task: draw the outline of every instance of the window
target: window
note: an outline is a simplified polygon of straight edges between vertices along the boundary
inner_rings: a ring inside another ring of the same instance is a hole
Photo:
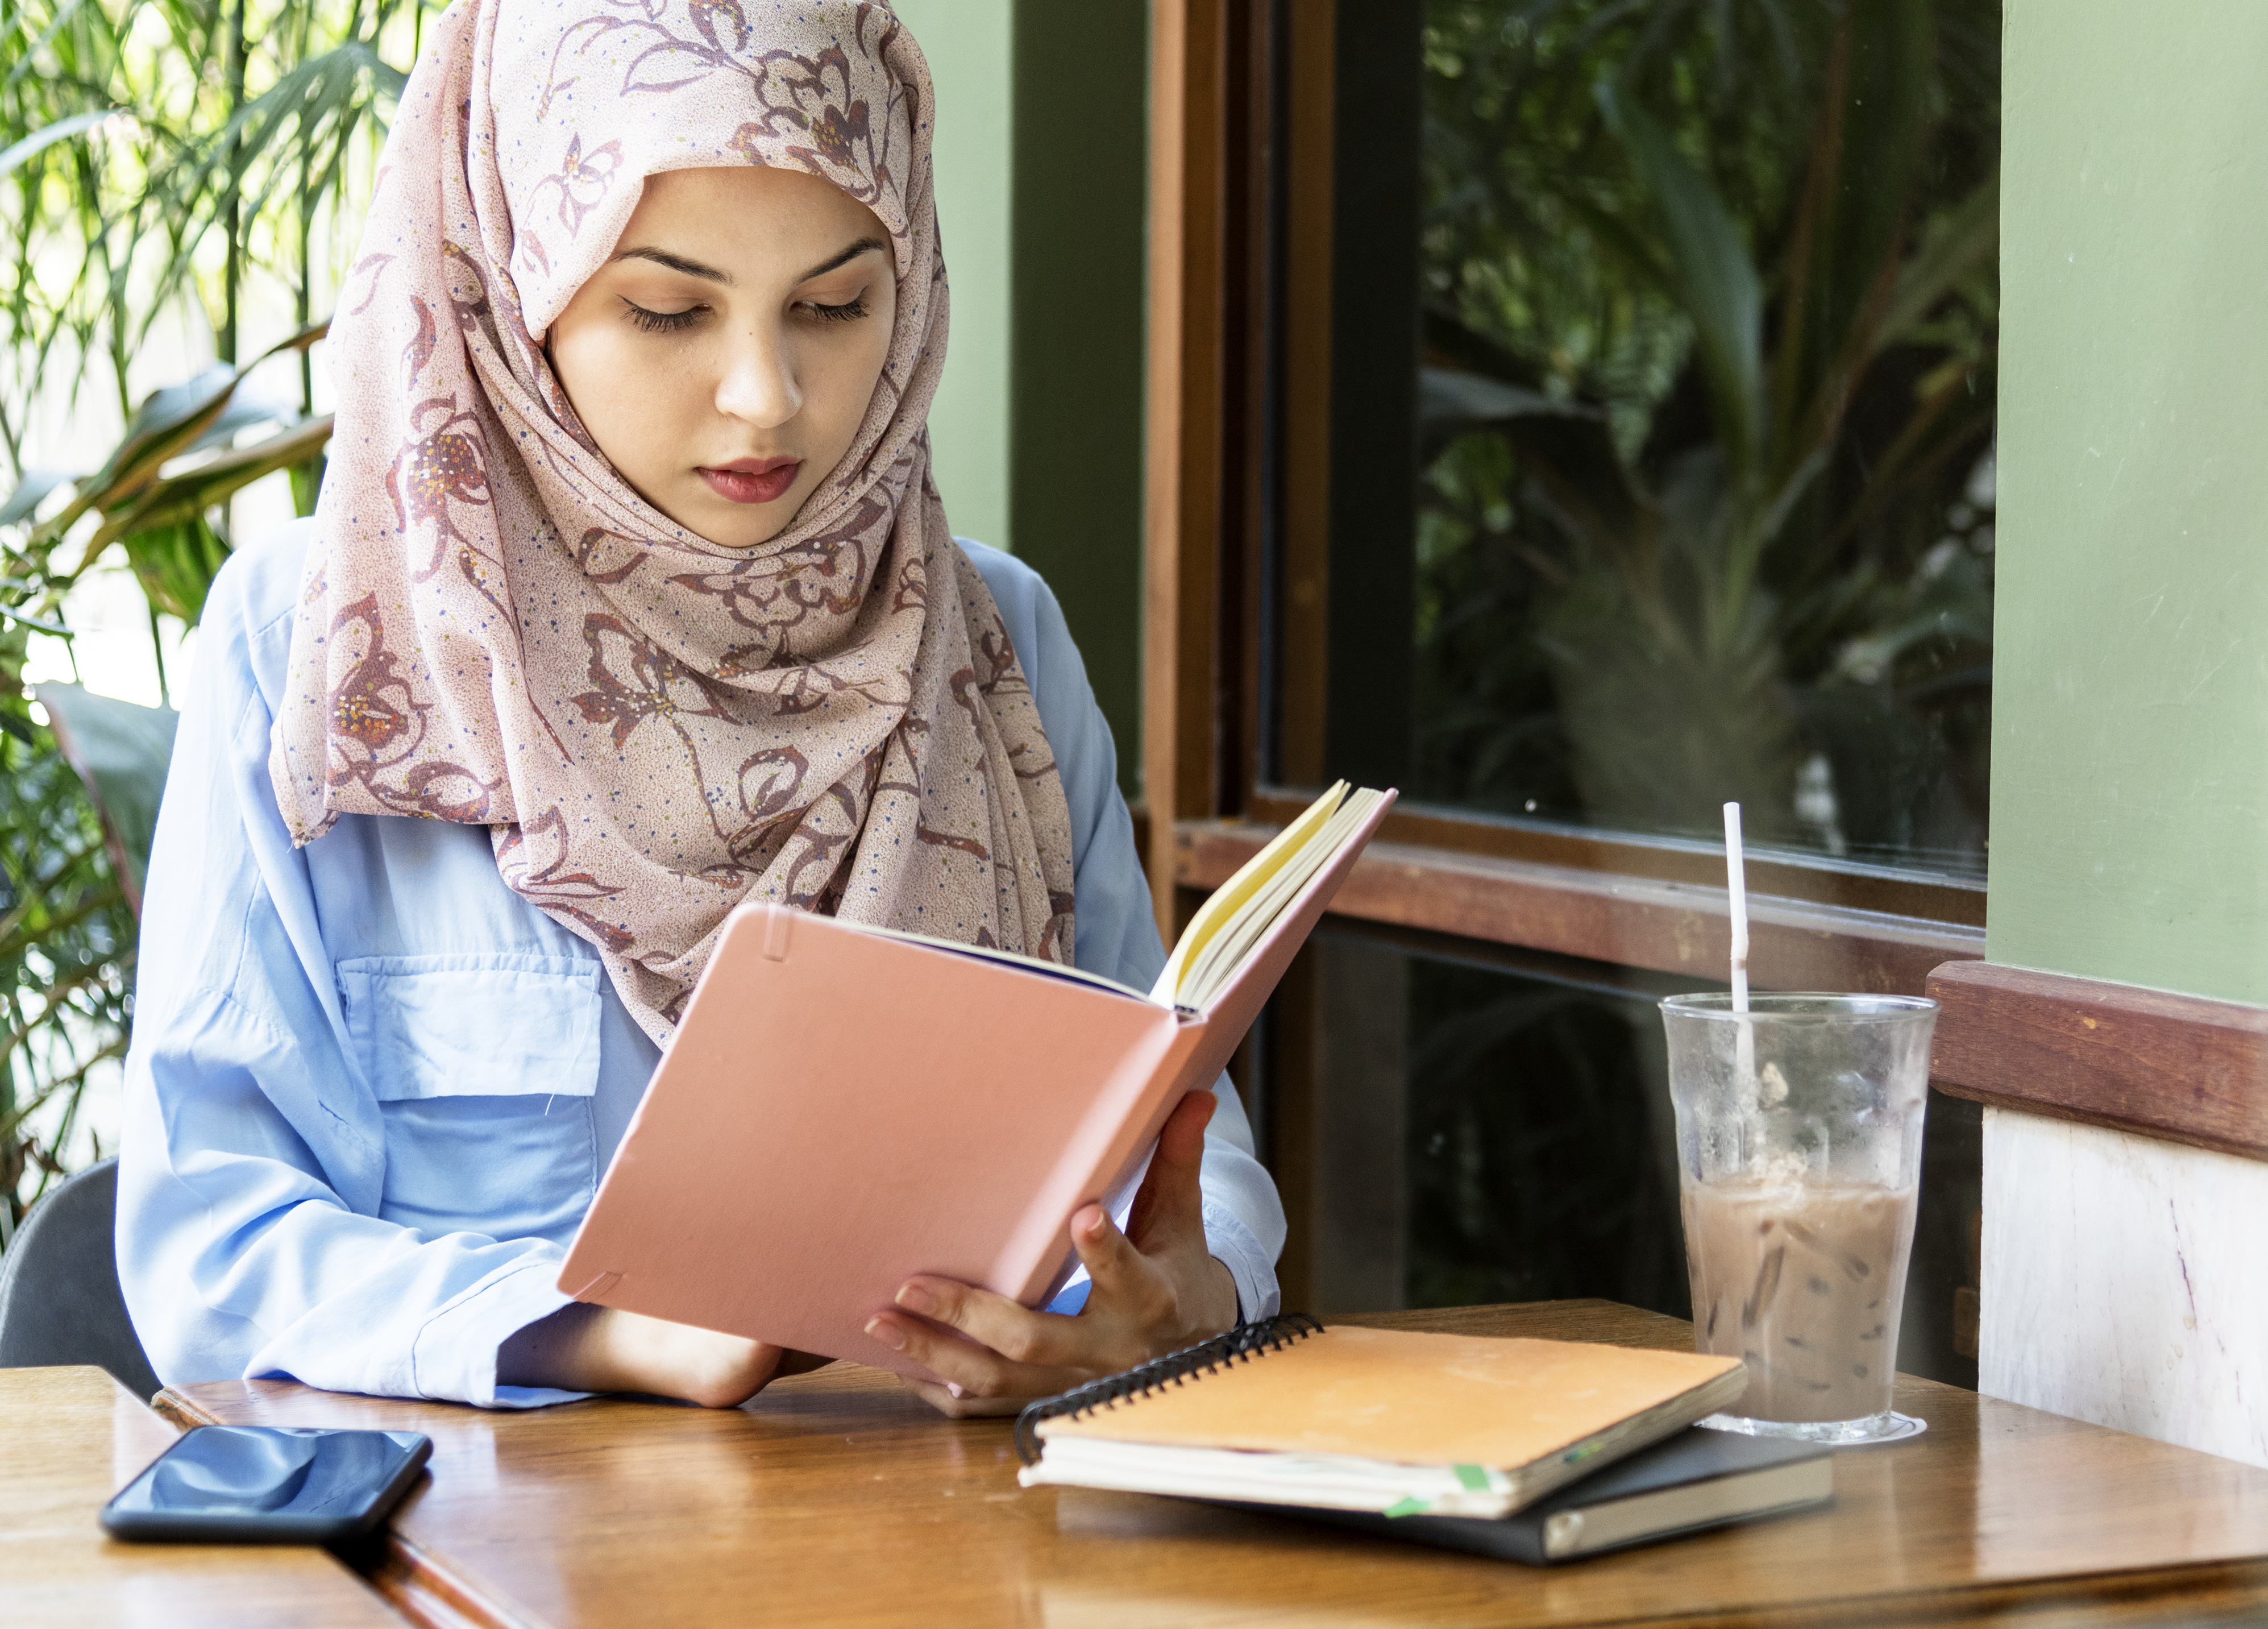
[[[1765,987],[1915,991],[1939,962],[1981,955],[1990,696],[1999,18],[1993,0],[1161,0],[1154,6],[1145,757],[1152,871],[1167,915],[1220,881],[1319,785],[1336,776],[1403,788],[1404,802],[1240,1065],[1295,1215],[1287,1292],[1339,1301],[1330,1277],[1427,1301],[1593,1292],[1680,1310],[1646,1205],[1665,1168],[1650,999],[1721,979],[1726,944],[1718,805],[1738,797],[1754,844],[1755,977]],[[1590,1193],[1629,1200],[1557,1265],[1457,1198],[1448,1148],[1471,1170],[1510,1171],[1531,1132],[1581,1154],[1536,1164],[1539,1213],[1576,1213]],[[1961,1109],[1943,1109],[1915,1286],[1943,1301],[1909,1316],[1948,1353],[1973,1176]],[[1395,1257],[1384,1267],[1331,1232],[1349,1226]]]
[[[1434,0],[1424,9],[1418,279],[1419,345],[1406,785],[1435,802],[1615,829],[1711,838],[1721,801],[1737,797],[1756,839],[1825,854],[1972,877],[1983,873],[1992,630],[1992,522],[1998,197],[1998,4],[1757,0],[1722,5]]]

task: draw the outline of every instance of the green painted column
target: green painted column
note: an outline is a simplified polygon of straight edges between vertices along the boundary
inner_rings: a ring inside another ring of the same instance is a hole
[[[945,376],[930,416],[934,476],[954,532],[1005,549],[1013,548],[1011,499],[1012,238],[1013,119],[1013,0],[898,0],[893,9],[912,31],[931,66],[938,107],[934,156],[939,215],[951,291],[951,323]]]
[[[930,421],[937,483],[956,533],[1013,550],[1042,573],[1059,599],[1120,751],[1121,787],[1138,796],[1139,721],[1147,9],[1142,0],[898,0],[895,9],[924,45],[938,100],[937,190],[954,304],[946,373]]]
[[[2141,18],[2121,0],[2008,0],[2006,15],[2003,313],[1988,944],[1993,961],[2268,1004],[2268,8],[2253,0],[2197,0]]]
[[[1045,575],[1059,600],[1118,748],[1121,787],[1138,796],[1141,648],[1147,11],[1144,0],[1020,0],[1015,21],[1016,94],[1012,510],[1018,554]]]
[[[1988,941],[1993,961],[2229,999],[2268,1004],[2268,9],[2255,0],[2196,0],[2141,11],[2123,0],[2006,0],[1998,583]],[[2268,1163],[2008,1109],[1984,1114],[1979,1388],[1984,1393],[2268,1467],[2268,1311],[2255,1242],[2268,1230]]]

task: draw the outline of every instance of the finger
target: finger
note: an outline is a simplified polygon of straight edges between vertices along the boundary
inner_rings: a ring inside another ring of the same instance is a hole
[[[951,1279],[917,1274],[902,1285],[895,1300],[898,1308],[950,1327],[1015,1363],[1046,1365],[1060,1361],[1068,1319],[1032,1310],[1006,1297]]]
[[[1212,1091],[1198,1090],[1188,1093],[1162,1126],[1155,1154],[1129,1215],[1129,1231],[1145,1250],[1154,1249],[1160,1234],[1178,1227],[1202,1230],[1202,1168],[1205,1129],[1219,1104]]]
[[[1116,1227],[1101,1205],[1091,1203],[1074,1213],[1070,1228],[1074,1246],[1094,1284],[1090,1304],[1096,1299],[1106,1304],[1119,1305],[1146,1288],[1152,1272],[1130,1239]]]
[[[922,1323],[919,1320],[886,1310],[870,1320],[865,1331],[874,1338],[928,1369],[941,1387],[957,1386],[968,1397],[1023,1397],[1043,1396],[1064,1388],[1046,1383],[1055,1371],[1037,1371],[1011,1362],[994,1351]]]

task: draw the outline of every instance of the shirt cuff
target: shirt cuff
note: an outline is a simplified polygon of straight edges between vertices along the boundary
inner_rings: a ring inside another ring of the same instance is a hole
[[[439,1309],[420,1330],[412,1345],[410,1376],[419,1396],[431,1399],[462,1401],[482,1408],[527,1409],[579,1400],[595,1394],[550,1388],[498,1385],[496,1377],[497,1356],[503,1344],[513,1334],[572,1302],[573,1297],[558,1289],[555,1281],[564,1255],[554,1247],[541,1249],[479,1282]]]
[[[1280,1291],[1272,1264],[1244,1224],[1225,1206],[1207,1200],[1201,1210],[1210,1252],[1227,1267],[1237,1289],[1239,1323],[1272,1316],[1280,1308]],[[1043,1310],[1073,1316],[1082,1310],[1093,1286],[1083,1266]]]
[[[1203,1205],[1202,1214],[1211,1253],[1229,1269],[1237,1290],[1239,1323],[1250,1322],[1275,1316],[1280,1309],[1280,1290],[1272,1261],[1243,1222],[1226,1206],[1207,1199]]]

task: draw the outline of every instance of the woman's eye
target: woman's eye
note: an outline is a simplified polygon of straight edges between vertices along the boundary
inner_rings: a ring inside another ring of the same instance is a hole
[[[623,302],[626,315],[641,330],[649,333],[660,333],[678,331],[691,326],[707,307],[696,306],[678,313],[659,313],[642,307],[625,299]]]
[[[865,318],[870,313],[862,295],[844,303],[836,305],[828,305],[816,302],[806,302],[806,307],[823,321],[850,321]]]

